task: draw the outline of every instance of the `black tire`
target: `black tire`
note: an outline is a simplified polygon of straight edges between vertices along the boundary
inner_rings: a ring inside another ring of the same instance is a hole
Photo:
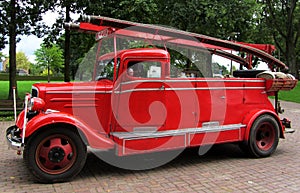
[[[31,137],[25,147],[24,152],[24,159],[27,166],[29,170],[34,176],[38,182],[46,183],[61,182],[68,181],[75,177],[82,169],[84,167],[87,155],[87,147],[83,142],[78,134],[72,130],[68,128],[47,128],[37,133]]]
[[[276,120],[270,115],[262,115],[257,118],[254,122],[250,130],[249,139],[249,140],[244,142],[240,144],[240,148],[246,153],[248,154],[252,157],[260,158],[261,157],[267,157],[274,153],[278,145],[279,139],[279,126]]]

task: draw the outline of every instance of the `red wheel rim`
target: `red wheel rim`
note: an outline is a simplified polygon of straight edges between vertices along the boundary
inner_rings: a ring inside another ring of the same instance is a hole
[[[266,122],[261,124],[257,130],[256,135],[256,144],[259,149],[266,151],[270,149],[273,145],[275,140],[275,131],[274,126],[270,123]]]
[[[59,174],[63,173],[69,169],[71,168],[75,161],[77,156],[77,153],[76,148],[72,140],[68,137],[64,135],[56,134],[58,135],[53,135],[49,136],[43,140],[41,142],[38,146],[36,150],[35,159],[38,166],[41,170],[49,174]]]

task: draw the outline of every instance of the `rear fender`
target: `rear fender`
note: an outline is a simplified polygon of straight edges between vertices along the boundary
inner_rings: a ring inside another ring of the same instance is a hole
[[[80,134],[83,135],[83,141],[87,142],[88,145],[93,148],[100,149],[110,149],[114,148],[114,142],[110,139],[103,133],[101,133],[98,131],[90,127],[82,121],[69,114],[61,112],[52,112],[54,113],[45,114],[41,113],[38,115],[34,117],[27,123],[26,128],[25,138],[26,138],[30,136],[35,132],[41,129],[46,127],[50,129],[51,129],[51,126],[54,126],[58,124],[70,125],[75,127],[78,129]]]
[[[247,114],[246,115],[243,120],[243,124],[247,125],[246,128],[245,133],[244,140],[248,140],[249,138],[250,130],[255,120],[260,116],[264,114],[268,114],[275,118],[279,126],[280,130],[280,137],[283,138],[284,138],[284,126],[282,124],[280,119],[277,114],[270,110],[262,110],[259,109],[251,111]]]

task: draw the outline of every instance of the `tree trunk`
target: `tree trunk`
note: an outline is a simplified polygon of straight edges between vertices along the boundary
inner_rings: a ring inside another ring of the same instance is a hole
[[[65,53],[64,60],[65,60],[64,63],[65,63],[64,80],[66,82],[70,82],[70,30],[66,29],[65,32],[65,50],[64,55]],[[68,4],[66,7],[66,22],[70,22],[70,7]]]
[[[286,48],[286,55],[287,65],[288,65],[290,69],[290,73],[298,79],[299,79],[298,67],[297,63],[296,54],[296,49],[297,43],[295,38],[295,34],[297,34],[297,30],[294,30],[296,26],[295,26],[297,22],[294,21],[296,6],[296,0],[293,0],[289,2],[289,4],[286,9],[287,9],[287,19],[286,23],[287,29]]]
[[[299,68],[297,64],[296,53],[296,51],[294,43],[293,38],[289,38],[286,42],[286,54],[285,52],[287,64],[289,68],[290,73],[294,76],[295,76],[295,78],[299,79],[299,74],[298,72]]]
[[[16,30],[16,0],[11,0],[10,5],[10,13],[9,34],[9,77],[9,92],[8,99],[13,99],[13,87],[15,87],[16,89],[16,96],[17,94],[17,88],[16,71],[16,35],[17,37]]]

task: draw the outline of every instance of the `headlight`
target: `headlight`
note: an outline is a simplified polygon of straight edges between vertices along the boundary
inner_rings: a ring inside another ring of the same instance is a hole
[[[43,99],[35,97],[34,97],[30,99],[28,103],[28,109],[32,111],[38,111],[43,109],[45,105],[45,103]]]

